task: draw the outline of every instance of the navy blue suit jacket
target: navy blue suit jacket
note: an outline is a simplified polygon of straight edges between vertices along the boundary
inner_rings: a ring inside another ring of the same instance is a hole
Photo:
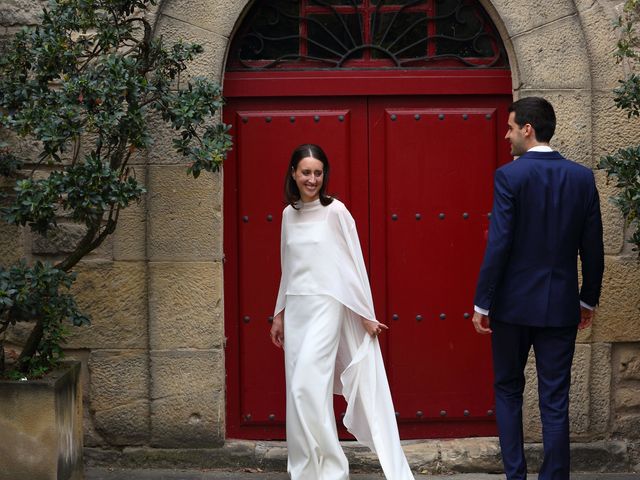
[[[592,170],[566,159],[557,152],[528,152],[516,160],[498,169],[495,174],[494,203],[490,223],[488,242],[478,281],[474,304],[489,311],[492,319],[508,323],[535,326],[573,326],[580,322],[580,300],[591,306],[598,305],[604,266],[602,227],[599,198]],[[577,259],[579,253],[582,265],[582,285],[579,290]]]

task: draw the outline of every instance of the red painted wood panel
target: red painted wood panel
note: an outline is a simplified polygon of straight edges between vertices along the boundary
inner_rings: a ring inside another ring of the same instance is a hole
[[[224,91],[227,97],[257,97],[306,96],[315,97],[327,95],[332,96],[345,96],[362,95],[375,96],[398,95],[476,95],[496,95],[511,91],[511,75],[509,70],[490,69],[482,70],[393,70],[382,71],[351,70],[341,71],[285,71],[227,72],[225,76]]]
[[[280,266],[280,232],[284,178],[293,149],[301,143],[316,143],[322,146],[329,158],[331,167],[329,190],[348,205],[354,196],[362,200],[353,202],[354,216],[361,218],[362,227],[367,230],[366,202],[368,183],[366,148],[366,99],[355,99],[337,104],[329,101],[307,102],[286,101],[272,102],[233,102],[225,111],[225,121],[231,124],[235,140],[234,149],[225,164],[225,306],[229,383],[227,434],[231,436],[250,438],[284,438],[285,388],[283,354],[271,344],[268,334],[279,282]]]
[[[455,97],[423,98],[408,99],[377,99],[370,104],[371,160],[372,192],[385,192],[371,198],[372,251],[384,254],[371,256],[375,296],[384,301],[385,317],[391,327],[387,337],[386,359],[392,392],[403,438],[495,435],[490,346],[490,338],[477,336],[470,323],[476,277],[482,258],[492,199],[492,183],[495,167],[509,159],[507,146],[502,140],[509,98]]]
[[[227,342],[227,437],[261,439],[284,438],[285,391],[282,353],[270,344],[268,332],[279,280],[279,246],[282,187],[290,153],[299,143],[318,143],[326,149],[332,168],[329,191],[344,201],[356,219],[365,257],[368,262],[378,317],[392,328],[380,338],[403,438],[454,437],[495,434],[495,422],[487,412],[493,408],[489,338],[477,336],[463,314],[472,312],[473,291],[484,244],[491,202],[492,178],[496,166],[510,160],[507,143],[502,140],[510,95],[466,95],[443,96],[408,95],[395,97],[232,98],[225,110],[225,122],[232,124],[235,146],[224,167],[225,249],[225,323]],[[335,413],[339,419],[344,404],[338,400]]]

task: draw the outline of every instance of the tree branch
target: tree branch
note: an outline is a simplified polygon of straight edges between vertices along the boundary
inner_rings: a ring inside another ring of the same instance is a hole
[[[21,372],[26,373],[29,368],[29,364],[25,360],[33,357],[36,352],[44,333],[44,318],[41,317],[37,319],[36,324],[30,334],[24,346],[18,359],[18,364]]]
[[[78,244],[73,252],[66,258],[54,266],[54,267],[67,272],[75,265],[87,254],[97,247],[93,245],[94,240],[99,231],[100,221],[96,224],[91,226],[83,238]]]

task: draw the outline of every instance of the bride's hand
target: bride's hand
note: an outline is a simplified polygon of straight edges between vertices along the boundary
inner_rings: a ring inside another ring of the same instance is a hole
[[[284,344],[284,318],[283,312],[281,312],[274,317],[271,328],[270,333],[270,337],[273,344],[279,348],[283,348]]]
[[[378,334],[382,332],[382,330],[388,330],[388,326],[384,324],[365,319],[361,317],[361,321],[367,333],[373,337],[377,337]]]

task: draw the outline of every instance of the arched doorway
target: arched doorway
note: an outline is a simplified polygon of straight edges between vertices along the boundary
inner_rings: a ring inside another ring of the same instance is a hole
[[[225,74],[225,121],[233,127],[235,148],[226,162],[224,183],[225,325],[227,340],[227,436],[237,438],[284,438],[284,378],[282,353],[271,346],[267,334],[278,287],[281,190],[290,151],[300,143],[318,143],[325,148],[333,165],[330,192],[345,202],[356,220],[372,284],[378,318],[392,327],[381,340],[402,438],[464,437],[495,434],[489,339],[476,336],[468,318],[472,311],[473,291],[488,228],[493,171],[511,158],[502,137],[511,95],[511,78],[504,48],[490,20],[476,0],[281,0],[255,2],[235,36]],[[336,416],[345,410],[337,400]]]

